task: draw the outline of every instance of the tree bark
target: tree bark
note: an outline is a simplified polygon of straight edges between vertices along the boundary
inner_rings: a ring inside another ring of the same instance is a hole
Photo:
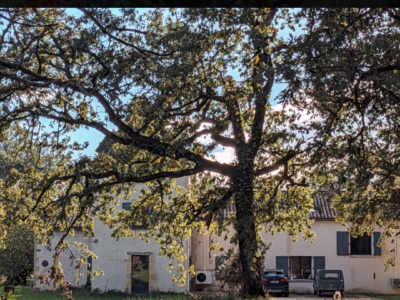
[[[265,293],[263,288],[261,272],[262,266],[262,259],[258,255],[257,233],[255,225],[255,217],[253,213],[254,192],[253,191],[253,172],[252,167],[248,167],[238,174],[233,182],[236,191],[235,196],[236,218],[236,231],[238,236],[239,258],[242,270],[242,287],[244,295],[255,296],[260,296],[265,297]]]

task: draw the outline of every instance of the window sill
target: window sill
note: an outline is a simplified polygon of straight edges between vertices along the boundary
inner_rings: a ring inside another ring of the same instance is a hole
[[[374,258],[377,256],[375,255],[349,255],[350,258]]]
[[[305,279],[289,279],[289,282],[299,282],[304,283],[313,282],[313,280]]]

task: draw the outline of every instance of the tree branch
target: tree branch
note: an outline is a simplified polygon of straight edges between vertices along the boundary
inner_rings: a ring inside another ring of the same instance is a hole
[[[107,30],[90,12],[83,8],[77,8],[80,10],[95,23],[95,24],[102,32],[110,37],[110,38],[123,44],[134,49],[140,53],[143,54],[147,53],[159,56],[169,56],[178,51],[174,50],[170,52],[166,53],[161,53],[155,52],[150,50],[142,49],[134,45],[114,36],[110,33]]]
[[[266,175],[272,172],[277,170],[282,166],[284,166],[287,162],[293,158],[298,154],[296,151],[290,150],[287,154],[273,164],[271,165],[258,170],[255,172],[255,176],[259,176]]]

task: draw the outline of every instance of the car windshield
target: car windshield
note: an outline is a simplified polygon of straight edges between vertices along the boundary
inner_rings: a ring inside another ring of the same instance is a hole
[[[321,279],[340,279],[340,274],[338,273],[322,273],[321,275]]]
[[[266,277],[273,276],[282,277],[282,278],[286,276],[282,273],[280,272],[265,272],[264,274],[264,278]]]

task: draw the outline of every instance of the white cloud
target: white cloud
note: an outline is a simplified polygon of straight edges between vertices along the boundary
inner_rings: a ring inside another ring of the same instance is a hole
[[[210,158],[212,160],[217,161],[221,163],[225,163],[228,164],[232,163],[236,156],[234,148],[228,147],[227,147],[221,151],[213,153],[214,159]]]

